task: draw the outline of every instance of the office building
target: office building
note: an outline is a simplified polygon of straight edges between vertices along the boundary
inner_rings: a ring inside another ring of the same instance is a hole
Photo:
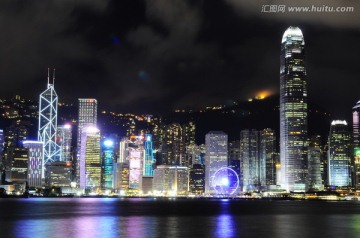
[[[43,142],[44,150],[43,149],[44,157],[44,165],[46,166],[53,162],[60,160],[60,147],[56,144],[57,121],[58,97],[55,91],[54,85],[55,75],[55,71],[54,69],[52,81],[50,83],[49,72],[48,73],[48,82],[46,90],[40,94],[39,103],[39,112],[38,135],[38,141]]]
[[[9,182],[23,183],[27,181],[28,165],[28,149],[24,148],[16,147],[10,151],[11,165],[10,169],[6,172],[6,180]]]
[[[307,181],[308,190],[313,191],[319,190],[323,190],[324,188],[321,171],[321,149],[316,147],[308,147],[308,174]]]
[[[154,174],[153,183],[153,190],[155,195],[168,195],[172,196],[181,195],[187,195],[189,188],[189,172],[188,167],[182,166],[163,165],[159,165],[155,170]]]
[[[54,162],[47,166],[46,173],[46,182],[47,186],[52,187],[71,187],[72,177],[72,166],[70,161],[60,161],[58,162]]]
[[[192,168],[190,168],[189,177],[189,192],[192,194],[199,195],[203,195],[205,191],[205,168],[203,164],[193,164]]]
[[[57,143],[60,148],[60,161],[72,161],[72,128],[71,124],[66,124],[57,127]]]
[[[129,163],[123,162],[117,162],[114,166],[114,189],[121,195],[126,195],[127,192],[129,188]]]
[[[352,149],[352,145],[351,134],[348,128],[347,122],[340,120],[334,120],[331,124],[328,141],[328,181],[330,186],[352,186],[351,161],[351,157],[353,156]]]
[[[40,187],[44,184],[42,183],[45,178],[45,171],[43,158],[43,142],[36,141],[32,141],[26,140],[28,141],[23,141],[23,145],[28,151],[28,171],[27,176],[28,186],[31,187]]]
[[[143,175],[144,151],[144,137],[142,136],[131,136],[129,142],[128,140],[127,149],[127,156],[126,160],[129,164],[129,189],[133,190],[134,193],[140,192],[141,188],[141,180]]]
[[[276,185],[276,170],[275,166],[276,162],[275,160],[276,152],[276,134],[274,130],[268,128],[263,130],[259,131],[260,135],[259,162],[259,167],[260,172],[259,173],[260,183],[262,187],[266,186],[268,187],[271,185]]]
[[[154,170],[156,163],[154,156],[153,148],[152,135],[150,134],[145,134],[144,147],[144,161],[143,166],[144,164],[143,172],[143,176],[153,176],[154,174]]]
[[[115,149],[114,145],[115,145],[114,141],[110,139],[105,139],[102,143],[102,150],[101,154],[102,166],[102,182],[101,187],[104,189],[113,189],[113,169],[114,163],[116,162],[115,157]]]
[[[212,131],[207,133],[205,139],[206,154],[205,155],[205,194],[214,194],[216,193],[215,189],[212,185],[212,181],[216,172],[220,169],[228,166],[228,136],[224,132],[218,131]]]
[[[81,143],[82,137],[82,131],[84,127],[88,127],[91,126],[96,127],[97,125],[97,101],[96,99],[88,98],[79,98],[78,101],[79,108],[78,115],[78,121],[77,142],[77,153],[74,166],[76,171],[77,182],[79,183],[80,175],[80,161],[79,163],[82,141]]]
[[[101,182],[101,166],[100,143],[100,131],[95,127],[91,126],[83,127],[81,137],[80,166],[80,188],[88,188],[94,190],[100,188]]]
[[[161,146],[161,152],[162,164],[171,165],[179,165],[184,163],[186,162],[182,160],[185,158],[185,148],[183,138],[183,129],[180,124],[176,123],[172,123],[165,128],[163,140]]]
[[[305,61],[305,41],[301,30],[297,27],[290,26],[284,33],[282,38],[281,45],[280,70],[280,152],[281,174],[281,186],[288,191],[296,191],[301,192],[306,190],[307,164],[307,142],[308,138],[307,129],[307,116],[308,112],[307,103],[307,85]]]
[[[256,130],[242,130],[240,133],[240,144],[241,172],[243,180],[243,191],[251,191],[260,189],[260,182],[259,149],[259,132]]]

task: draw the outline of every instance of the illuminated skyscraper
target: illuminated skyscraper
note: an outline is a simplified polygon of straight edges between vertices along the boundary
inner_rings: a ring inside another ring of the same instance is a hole
[[[241,169],[243,180],[243,191],[247,191],[256,190],[260,189],[260,178],[259,155],[259,134],[257,130],[242,130],[240,133],[240,156],[242,164]]]
[[[120,163],[124,163],[126,162],[127,154],[128,139],[125,137],[121,139],[119,143],[119,156],[117,162]]]
[[[205,139],[206,152],[205,157],[205,194],[214,194],[216,193],[215,189],[212,185],[212,181],[216,172],[221,168],[228,166],[228,135],[221,131],[212,131],[207,133]]]
[[[169,125],[165,129],[164,133],[164,137],[161,148],[162,163],[164,164],[171,165],[178,165],[182,164],[182,160],[185,156],[185,148],[183,138],[183,128],[177,123],[173,123]]]
[[[308,179],[307,177],[309,191],[310,190],[323,190],[324,187],[322,182],[321,165],[321,149],[318,147],[308,147]]]
[[[58,126],[57,131],[57,144],[59,145],[61,152],[61,156],[60,161],[72,161],[71,145],[72,143],[72,128],[70,124],[68,124],[64,125]]]
[[[144,144],[143,137],[143,136],[131,136],[129,141],[127,145],[127,156],[126,160],[128,161],[129,165],[129,189],[133,190],[134,193],[139,192],[140,190],[141,181],[143,173]]]
[[[48,82],[46,90],[40,94],[39,105],[39,113],[38,136],[38,141],[42,141],[44,144],[44,166],[48,165],[52,162],[56,161],[60,159],[60,149],[56,142],[57,118],[58,98],[54,88],[55,72],[54,70],[52,82],[50,84],[49,73],[48,74]]]
[[[114,166],[114,189],[121,195],[125,195],[129,188],[129,163],[121,162],[117,162]]]
[[[276,163],[275,159],[276,153],[276,134],[274,130],[268,128],[261,131],[260,132],[260,138],[259,161],[259,167],[260,172],[259,173],[261,186],[268,185],[276,185],[276,170],[275,165]]]
[[[307,172],[307,141],[308,137],[307,132],[307,84],[305,64],[305,44],[302,32],[299,28],[290,26],[283,35],[281,43],[280,72],[280,152],[281,174],[281,184],[283,188],[289,191],[305,191],[306,178]]]
[[[360,102],[359,100],[355,106],[354,106],[352,111],[353,115],[353,136],[354,156],[354,165],[355,187],[358,191],[360,188],[360,132],[359,128],[360,124]]]
[[[105,139],[102,144],[102,188],[105,189],[113,189],[113,169],[115,161],[114,145],[114,141],[110,139]]]
[[[328,176],[329,186],[352,186],[351,171],[351,161],[352,153],[351,149],[352,147],[351,134],[348,129],[347,122],[345,121],[336,120],[332,121],[328,141]]]
[[[145,134],[144,151],[145,149],[144,160],[144,165],[143,172],[143,176],[153,176],[154,174],[154,166],[156,162],[154,157],[153,150],[152,135],[150,134]]]
[[[91,126],[96,127],[97,125],[97,100],[95,99],[80,99],[82,98],[78,99],[79,103],[78,120],[77,144],[77,154],[75,163],[76,171],[77,182],[79,182],[80,177],[79,172],[80,174],[80,170],[79,165],[80,167],[79,158],[81,149],[82,131],[83,127],[87,126]]]
[[[88,188],[95,189],[100,188],[101,182],[101,166],[100,143],[100,131],[95,127],[91,126],[87,126],[82,129],[81,139],[80,164],[79,162],[80,168],[80,188]]]
[[[45,172],[44,168],[43,159],[43,142],[35,141],[23,141],[23,146],[28,149],[28,170],[27,177],[28,185],[31,187],[41,187],[42,185],[42,179],[45,178],[44,172]]]

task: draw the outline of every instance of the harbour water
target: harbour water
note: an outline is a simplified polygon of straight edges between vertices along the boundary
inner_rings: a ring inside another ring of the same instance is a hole
[[[333,202],[321,201],[280,201],[211,199],[191,199],[117,198],[42,198],[14,199],[0,199],[0,237],[49,237],[53,238],[74,237],[130,237],[134,238],[151,237],[251,237],[290,238],[299,237],[360,237],[360,202],[352,201]]]

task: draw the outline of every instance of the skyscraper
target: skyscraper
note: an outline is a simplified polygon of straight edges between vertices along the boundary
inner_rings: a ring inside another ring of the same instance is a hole
[[[215,189],[212,185],[212,181],[216,172],[221,168],[228,166],[228,135],[221,131],[212,131],[207,133],[205,139],[206,154],[205,155],[205,194],[212,194],[216,193]]]
[[[85,99],[79,98],[81,99],[78,99],[79,105],[78,118],[78,122],[77,143],[77,154],[75,164],[77,181],[79,184],[80,174],[79,175],[80,171],[79,165],[80,166],[79,158],[81,149],[82,131],[83,127],[87,126],[91,126],[96,127],[97,125],[97,100],[95,99]]]
[[[81,142],[80,161],[79,165],[80,169],[80,188],[88,188],[95,189],[100,188],[101,182],[101,173],[100,138],[100,131],[95,127],[91,126],[87,126],[82,128]]]
[[[321,165],[321,149],[318,147],[308,147],[308,179],[307,177],[309,191],[310,190],[323,190],[324,187],[322,182]]]
[[[39,112],[38,141],[43,141],[44,151],[44,166],[48,165],[52,162],[56,161],[60,159],[60,149],[56,142],[57,120],[58,98],[54,88],[55,72],[54,70],[53,74],[52,83],[50,83],[49,72],[48,73],[48,82],[46,90],[40,94],[39,105]]]
[[[360,188],[360,132],[359,128],[360,118],[360,99],[353,108],[352,112],[353,114],[353,136],[354,156],[354,179],[355,187],[358,191]]]
[[[70,124],[66,124],[64,125],[58,126],[57,131],[57,143],[60,148],[61,152],[61,156],[60,161],[72,161],[71,145],[72,143],[72,128]]]
[[[42,179],[45,178],[44,172],[43,157],[43,142],[35,141],[23,141],[24,148],[28,148],[28,172],[27,177],[28,185],[31,187],[41,187],[42,185]]]
[[[129,189],[130,189],[135,193],[139,192],[141,189],[140,184],[141,186],[141,181],[143,174],[144,145],[143,136],[131,136],[130,139],[127,144],[127,156],[126,160],[129,164]]]
[[[153,152],[152,134],[145,134],[144,148],[145,152],[144,157],[144,161],[143,176],[153,176],[154,174],[154,168],[155,160]]]
[[[259,134],[257,130],[242,130],[240,133],[240,154],[241,162],[242,166],[240,166],[243,177],[243,191],[256,190],[260,188],[260,182],[259,177],[260,179],[259,158]]]
[[[268,185],[276,185],[276,170],[275,166],[276,162],[275,160],[276,152],[276,135],[274,130],[268,128],[261,131],[260,132],[259,166],[259,170],[260,182],[261,186]]]
[[[328,141],[328,176],[329,186],[352,186],[351,171],[351,160],[352,154],[351,147],[352,149],[351,135],[348,129],[347,122],[339,120],[334,120],[331,124],[329,136]]]
[[[101,154],[102,164],[102,183],[101,187],[104,189],[112,189],[114,184],[113,183],[113,169],[115,161],[115,156],[114,141],[110,139],[105,139],[102,143],[102,150]]]
[[[180,124],[176,123],[171,123],[173,124],[168,125],[165,130],[164,133],[164,137],[162,143],[161,150],[162,162],[163,164],[172,165],[179,165],[183,164],[183,161],[182,161],[185,156],[185,148],[183,138],[183,129]]]
[[[283,35],[281,43],[280,72],[280,152],[281,174],[281,184],[283,188],[289,191],[305,191],[306,178],[307,172],[307,141],[308,137],[307,132],[307,84],[305,62],[305,44],[302,32],[299,28],[290,26]]]

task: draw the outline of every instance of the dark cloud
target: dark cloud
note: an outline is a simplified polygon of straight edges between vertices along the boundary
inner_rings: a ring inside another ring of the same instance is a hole
[[[333,112],[341,114],[347,113],[360,95],[356,89],[359,73],[357,65],[359,52],[359,19],[354,17],[360,8],[358,2],[348,1],[316,2],[318,4],[354,6],[355,13],[332,14],[328,13],[317,14],[265,14],[260,12],[263,4],[283,4],[277,1],[262,1],[222,0],[190,1],[180,0],[70,1],[0,1],[0,26],[2,30],[0,62],[1,95],[10,96],[16,93],[35,98],[46,87],[46,68],[55,66],[57,70],[56,89],[61,101],[74,101],[80,97],[98,97],[101,106],[118,111],[128,111],[145,112],[168,110],[177,107],[202,106],[208,104],[223,104],[234,99],[242,100],[252,96],[259,90],[270,89],[276,92],[279,86],[279,63],[280,41],[282,34],[289,25],[298,25],[303,30],[306,43],[310,98]],[[306,2],[296,2],[299,6]],[[286,2],[287,6],[296,3]]]

